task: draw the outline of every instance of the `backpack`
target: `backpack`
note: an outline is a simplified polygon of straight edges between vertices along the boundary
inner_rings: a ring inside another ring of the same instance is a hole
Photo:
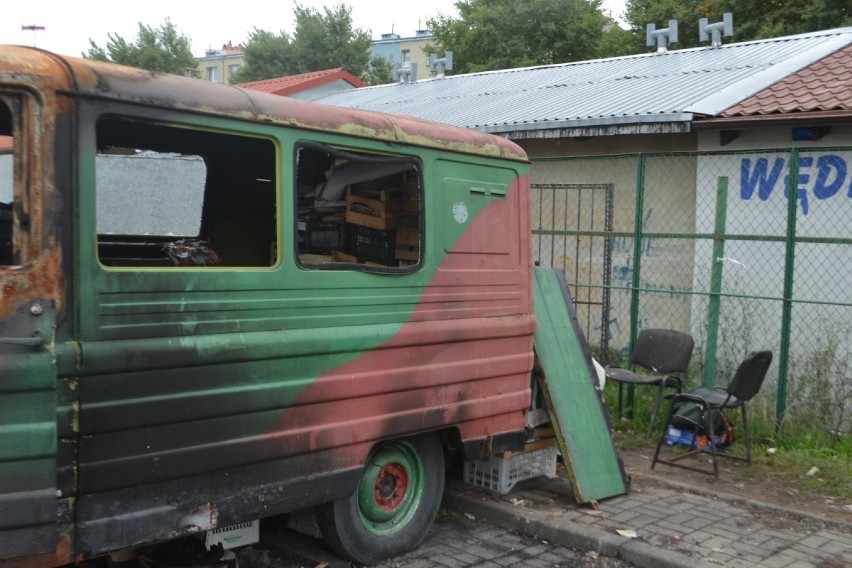
[[[734,435],[733,424],[721,409],[713,409],[709,410],[712,429],[712,436],[708,436],[705,425],[699,423],[701,410],[698,404],[690,402],[686,402],[681,404],[671,418],[667,432],[666,441],[668,445],[684,445],[700,449],[708,449],[711,443],[717,448],[724,448],[730,446],[734,441]]]

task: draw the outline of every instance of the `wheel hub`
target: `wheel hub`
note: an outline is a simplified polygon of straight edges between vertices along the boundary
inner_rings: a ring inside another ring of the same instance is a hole
[[[404,499],[409,483],[408,475],[404,467],[397,463],[388,463],[383,466],[376,478],[374,490],[374,495],[377,505],[385,511],[391,511],[397,508]]]

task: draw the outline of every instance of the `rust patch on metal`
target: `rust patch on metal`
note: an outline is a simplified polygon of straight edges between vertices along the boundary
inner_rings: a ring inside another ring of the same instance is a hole
[[[513,142],[497,136],[405,116],[391,116],[362,110],[324,105],[236,87],[120,66],[86,59],[54,55],[21,47],[4,49],[13,56],[11,64],[18,67],[19,60],[27,62],[19,67],[35,72],[54,73],[61,78],[63,70],[57,68],[58,63],[65,64],[73,76],[53,85],[56,90],[72,92],[85,96],[161,106],[314,130],[342,133],[387,141],[456,151],[475,155],[496,156],[519,161],[528,161],[525,152]]]
[[[53,552],[23,557],[12,558],[4,560],[0,559],[0,568],[53,568],[77,562],[82,562],[84,558],[80,555],[74,556],[72,543],[73,537],[70,533],[64,533],[59,536],[56,549]]]
[[[54,300],[58,313],[64,306],[64,281],[55,215],[58,204],[54,183],[54,145],[56,112],[71,111],[67,103],[58,109],[56,91],[70,88],[71,82],[66,68],[57,58],[46,53],[25,48],[4,47],[2,78],[5,86],[17,87],[33,95],[22,98],[25,115],[32,119],[26,123],[17,144],[16,159],[23,162],[23,173],[20,163],[15,164],[15,204],[16,210],[15,243],[24,261],[24,266],[0,269],[0,318],[5,318],[29,301],[47,298]]]

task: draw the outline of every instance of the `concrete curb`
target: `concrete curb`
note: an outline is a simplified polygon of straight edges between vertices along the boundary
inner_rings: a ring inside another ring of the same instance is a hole
[[[516,507],[504,502],[462,492],[453,488],[446,488],[444,495],[443,505],[447,508],[472,515],[476,518],[504,528],[540,538],[559,545],[577,549],[593,551],[602,555],[621,559],[642,568],[700,568],[718,566],[693,557],[663,549],[601,530],[585,526],[566,519],[556,520],[551,515],[533,510]]]

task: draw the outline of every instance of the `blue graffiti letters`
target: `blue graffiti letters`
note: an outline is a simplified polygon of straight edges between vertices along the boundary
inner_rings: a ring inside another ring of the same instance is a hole
[[[798,172],[795,195],[803,214],[807,216],[810,210],[809,195],[820,201],[837,196],[847,182],[849,170],[846,158],[835,154],[825,154],[816,156],[800,156],[798,162]],[[788,174],[782,177],[782,173],[788,169],[788,160],[783,157],[759,157],[755,158],[742,158],[740,172],[740,198],[745,201],[751,200],[756,192],[759,200],[768,201],[781,180],[781,190],[785,198],[789,198],[790,179]],[[846,197],[852,198],[852,179],[850,179]]]

